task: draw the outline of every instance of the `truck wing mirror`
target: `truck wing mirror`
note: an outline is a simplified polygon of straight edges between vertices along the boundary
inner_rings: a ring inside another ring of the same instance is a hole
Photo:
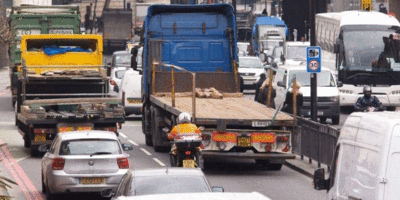
[[[343,85],[342,81],[338,81],[337,83],[337,87],[343,87]]]
[[[313,181],[314,187],[314,189],[319,190],[324,190],[328,189],[327,184],[328,186],[328,182],[329,181],[325,180],[325,170],[322,168],[320,168],[316,170],[315,169]]]

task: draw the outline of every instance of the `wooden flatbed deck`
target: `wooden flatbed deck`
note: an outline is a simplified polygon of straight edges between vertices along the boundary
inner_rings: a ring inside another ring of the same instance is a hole
[[[225,97],[221,99],[196,98],[196,118],[205,119],[223,119],[246,120],[272,120],[276,110],[275,109],[267,108],[266,106],[251,100],[239,97]],[[192,113],[192,97],[176,97],[175,108],[172,108],[172,101],[170,97],[157,97],[152,95],[152,101],[161,107],[175,114],[179,114],[181,112],[185,112]],[[275,121],[292,121],[293,119],[291,116],[280,111],[276,116]]]

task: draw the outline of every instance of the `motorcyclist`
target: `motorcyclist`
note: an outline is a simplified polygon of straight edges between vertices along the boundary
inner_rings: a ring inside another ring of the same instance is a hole
[[[196,125],[191,123],[191,117],[189,113],[184,112],[180,114],[178,118],[178,122],[179,124],[174,127],[171,132],[167,136],[169,140],[173,141],[178,135],[179,134],[180,135],[191,134],[189,135],[195,134],[199,134],[197,135],[201,136],[201,133],[199,129]],[[170,154],[175,155],[177,155],[177,149],[175,145],[173,145],[171,149],[171,150]],[[200,148],[196,148],[199,150],[200,152]]]
[[[373,108],[378,111],[382,111],[386,109],[385,108],[380,101],[376,96],[372,96],[372,91],[371,87],[367,85],[368,86],[364,86],[363,91],[364,96],[359,98],[358,99],[354,106],[355,111],[359,111],[363,112],[370,111],[370,108]]]

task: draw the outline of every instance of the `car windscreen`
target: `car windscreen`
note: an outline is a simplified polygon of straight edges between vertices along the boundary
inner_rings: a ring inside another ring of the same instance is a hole
[[[119,71],[115,71],[115,77],[119,79],[122,79],[124,76],[126,72],[126,70],[117,70]]]
[[[258,57],[254,58],[250,57],[240,57],[239,60],[239,67],[242,68],[262,68],[264,67],[262,62],[261,61]]]
[[[151,176],[149,177],[137,177],[132,179],[132,185],[130,193],[131,196],[147,195],[152,194],[179,193],[190,193],[207,192],[211,192],[204,178],[200,176]]]
[[[103,154],[122,154],[118,141],[114,140],[96,139],[88,139],[86,140],[71,140],[63,141],[61,144],[60,148],[59,155],[89,155],[102,153]]]
[[[331,72],[326,70],[322,70],[321,72],[317,74],[317,86],[322,87],[335,87],[336,85],[333,76]],[[310,86],[310,73],[309,73],[305,70],[291,70],[289,74],[289,80],[292,80],[294,76],[296,76],[296,80],[302,85],[300,86]]]
[[[123,55],[117,55],[116,58],[116,63],[117,65],[122,64],[130,64],[131,62],[131,56],[133,55],[129,54],[125,54]]]

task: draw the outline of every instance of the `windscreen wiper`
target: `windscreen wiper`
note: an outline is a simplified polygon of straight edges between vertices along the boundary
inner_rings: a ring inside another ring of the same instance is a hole
[[[358,76],[378,76],[373,74],[367,73],[358,73],[351,76],[347,77],[346,76],[346,80],[352,79]]]
[[[97,152],[93,153],[89,156],[92,157],[94,155],[100,155],[113,154],[110,152]]]

